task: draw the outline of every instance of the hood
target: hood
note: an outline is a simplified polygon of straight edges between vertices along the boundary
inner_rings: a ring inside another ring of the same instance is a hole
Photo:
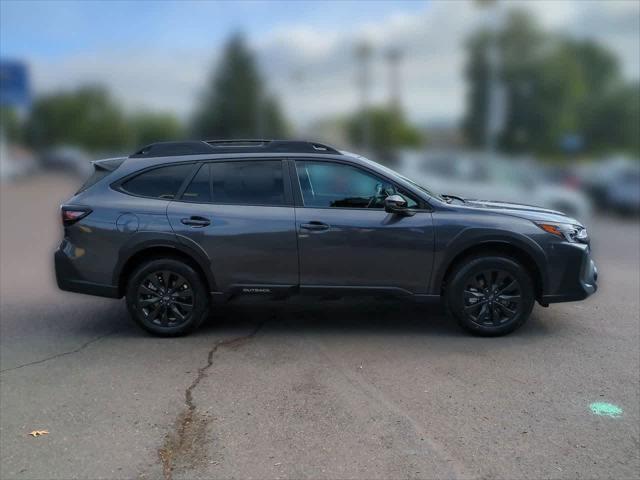
[[[582,225],[579,221],[574,218],[570,217],[559,211],[528,205],[504,202],[481,200],[465,200],[463,207],[474,209],[488,210],[497,213],[519,217],[534,221],[547,221],[553,223],[568,223],[576,225]]]

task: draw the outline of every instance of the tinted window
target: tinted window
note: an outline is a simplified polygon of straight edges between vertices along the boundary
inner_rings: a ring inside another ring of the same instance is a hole
[[[237,162],[232,162],[211,163],[212,193],[212,203],[219,203],[248,205],[285,205],[282,163],[281,161],[259,161]]]
[[[93,164],[94,168],[94,173],[90,176],[76,193],[76,194],[81,192],[87,189],[95,184],[107,176],[114,171],[124,162],[125,158],[115,158],[117,159],[106,160],[100,161]]]
[[[136,195],[155,198],[169,199],[173,199],[187,175],[194,166],[191,164],[181,164],[164,167],[162,167],[147,171],[127,181],[123,185],[123,189]]]
[[[183,193],[182,198],[184,200],[202,203],[209,202],[211,201],[210,189],[209,172],[210,167],[209,164],[203,164],[200,168],[198,172]]]
[[[335,163],[321,162],[308,162],[296,162],[298,176],[305,206],[312,207],[357,208],[384,208],[384,200],[388,195],[401,194],[407,200],[409,208],[416,208],[417,204],[414,200],[396,189],[394,185],[387,181],[374,175],[352,166]]]

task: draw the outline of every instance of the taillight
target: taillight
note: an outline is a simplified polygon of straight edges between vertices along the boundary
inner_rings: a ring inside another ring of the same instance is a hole
[[[67,206],[63,206],[61,209],[62,221],[64,226],[68,226],[73,224],[90,214],[92,210],[86,207]]]

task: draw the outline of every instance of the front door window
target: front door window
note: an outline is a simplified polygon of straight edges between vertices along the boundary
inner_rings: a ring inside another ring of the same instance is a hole
[[[357,208],[384,209],[384,200],[388,195],[400,194],[407,200],[409,208],[417,208],[417,202],[403,192],[398,190],[393,184],[387,181],[356,167],[337,163],[306,161],[300,161],[296,163],[298,177],[305,207],[324,208]]]

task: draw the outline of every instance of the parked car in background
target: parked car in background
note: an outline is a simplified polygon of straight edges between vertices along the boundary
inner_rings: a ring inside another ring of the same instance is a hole
[[[588,195],[592,198],[594,203],[599,209],[624,214],[640,214],[640,161],[623,155],[617,155],[594,162],[577,166],[575,172]]]
[[[428,185],[431,189],[464,198],[480,200],[489,199],[505,202],[520,203],[543,207],[563,212],[569,215],[589,219],[591,212],[591,202],[582,192],[570,187],[545,181],[533,165],[516,161],[509,161],[501,157],[470,153],[414,153],[404,153],[397,170],[423,185]]]
[[[217,301],[227,301],[243,294],[282,297],[297,294],[334,295],[390,295],[422,300],[442,300],[450,314],[466,329],[478,335],[502,335],[519,328],[527,319],[536,301],[542,304],[580,300],[596,292],[597,272],[590,255],[590,239],[579,220],[555,211],[523,205],[473,201],[429,191],[398,173],[365,158],[318,143],[289,141],[230,141],[174,142],[153,144],[128,157],[94,162],[95,173],[61,209],[64,238],[54,258],[58,285],[63,290],[119,298],[125,296],[131,317],[148,331],[162,336],[188,333],[201,324]]]
[[[621,214],[640,215],[640,165],[635,165],[635,167],[630,167],[619,172],[607,186],[605,193],[606,197],[606,204],[615,212]]]
[[[16,145],[11,145],[6,142],[4,138],[0,138],[0,181],[5,182],[15,181],[32,174],[37,170],[37,165],[33,154],[26,148]]]
[[[91,159],[88,153],[78,147],[70,146],[57,146],[46,151],[38,158],[43,169],[54,172],[65,172],[85,178],[93,171],[91,164]]]

